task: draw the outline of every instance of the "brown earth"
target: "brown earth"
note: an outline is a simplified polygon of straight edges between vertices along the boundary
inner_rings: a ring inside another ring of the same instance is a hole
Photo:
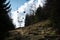
[[[41,22],[40,22],[27,26],[28,27],[19,28],[15,30],[9,31],[9,33],[8,37],[5,38],[5,40],[48,40],[46,39],[51,40],[51,39],[54,40],[59,40],[60,36],[57,36],[56,33],[56,28],[55,30],[52,26],[54,25],[51,25],[51,21],[50,20],[46,20]]]

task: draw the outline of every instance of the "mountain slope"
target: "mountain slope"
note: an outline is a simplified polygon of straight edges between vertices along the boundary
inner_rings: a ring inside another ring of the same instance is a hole
[[[46,39],[50,40],[53,39],[54,40],[58,40],[58,36],[56,36],[56,29],[53,28],[51,24],[51,21],[49,20],[44,20],[46,21],[39,22],[35,24],[30,25],[26,27],[16,29],[16,30],[9,31],[9,35],[10,36],[6,37],[6,40],[48,40]]]

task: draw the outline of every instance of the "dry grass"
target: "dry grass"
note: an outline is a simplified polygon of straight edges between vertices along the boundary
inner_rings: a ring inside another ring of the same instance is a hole
[[[56,33],[55,29],[54,29],[48,25],[52,23],[51,22],[50,20],[44,20],[46,21],[39,22],[35,24],[27,26],[28,27],[25,27],[18,29],[10,31],[9,30],[10,36],[6,38],[13,40],[12,39],[16,40],[18,39],[21,40],[19,39],[24,40],[37,40],[44,39],[46,35],[47,36],[52,36],[56,35]]]

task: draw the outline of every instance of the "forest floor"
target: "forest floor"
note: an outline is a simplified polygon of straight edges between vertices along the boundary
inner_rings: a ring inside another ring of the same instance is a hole
[[[19,28],[15,30],[9,31],[9,35],[4,39],[7,40],[59,40],[60,36],[57,36],[56,33],[56,28],[55,30],[52,26],[54,25],[52,25],[50,20],[44,20],[46,21],[39,22],[25,27]]]

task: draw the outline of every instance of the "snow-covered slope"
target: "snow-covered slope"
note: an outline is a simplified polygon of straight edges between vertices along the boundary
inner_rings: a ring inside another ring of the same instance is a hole
[[[16,28],[20,27],[24,27],[24,26],[25,22],[24,24],[25,20],[25,15],[28,13],[33,13],[34,10],[34,13],[39,6],[39,4],[42,8],[44,3],[45,5],[45,0],[29,0],[28,2],[24,3],[25,4],[21,6],[18,8],[19,9],[10,13],[12,13],[11,18],[13,19],[13,23],[16,27]]]

